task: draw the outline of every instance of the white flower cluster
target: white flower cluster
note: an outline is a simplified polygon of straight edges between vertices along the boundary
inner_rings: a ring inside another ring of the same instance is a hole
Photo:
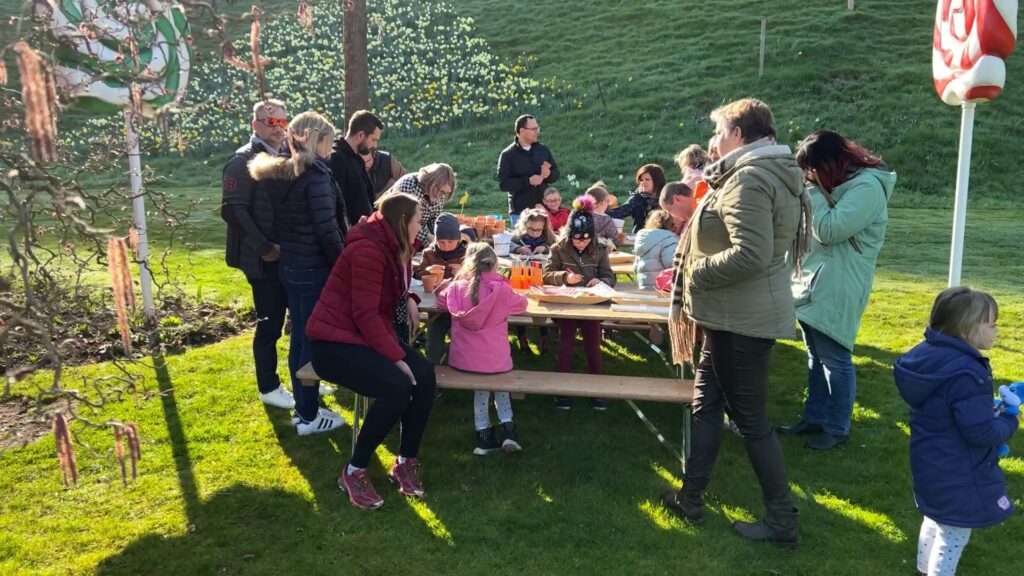
[[[369,4],[368,47],[371,90],[370,108],[379,114],[390,130],[407,132],[465,121],[484,115],[536,110],[546,105],[559,106],[574,104],[566,99],[571,86],[550,80],[543,82],[527,77],[528,56],[507,63],[489,52],[487,41],[473,35],[475,28],[472,18],[459,17],[450,4],[425,0],[381,0]],[[343,115],[342,2],[323,0],[314,4],[314,34],[310,34],[292,15],[266,21],[261,32],[261,54],[272,61],[266,72],[267,96],[286,100],[292,114],[308,109],[319,111],[339,125]],[[149,150],[168,152],[212,151],[243,142],[250,132],[251,105],[259,98],[254,76],[220,61],[219,54],[211,53],[194,67],[185,110],[174,117],[163,134],[147,124],[142,133],[143,143]],[[81,128],[66,134],[65,142],[73,147],[104,145],[119,140],[123,120],[117,115],[89,119]],[[238,60],[248,61],[248,43],[236,42]]]

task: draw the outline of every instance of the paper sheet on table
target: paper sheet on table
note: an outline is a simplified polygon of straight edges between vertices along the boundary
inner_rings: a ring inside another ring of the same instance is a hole
[[[638,304],[612,304],[610,308],[613,312],[634,313],[650,313],[668,316],[670,307],[668,305],[662,306]]]

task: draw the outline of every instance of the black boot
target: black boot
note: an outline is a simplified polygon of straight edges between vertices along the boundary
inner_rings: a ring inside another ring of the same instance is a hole
[[[683,489],[678,492],[670,491],[662,493],[662,505],[686,521],[692,524],[701,524],[704,519],[704,509],[702,501],[702,497],[700,493],[688,492]]]
[[[733,522],[732,527],[742,537],[753,540],[769,542],[783,548],[796,548],[799,543],[798,518],[798,510],[787,501],[784,506],[780,505],[773,506],[769,505],[765,517],[752,523],[739,521]]]

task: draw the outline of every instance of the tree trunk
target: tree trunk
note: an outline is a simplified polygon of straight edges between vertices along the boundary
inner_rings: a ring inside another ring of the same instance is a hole
[[[344,113],[346,126],[353,113],[361,109],[367,109],[369,105],[369,86],[367,40],[367,13],[366,0],[341,0],[344,4],[343,33],[344,68]]]

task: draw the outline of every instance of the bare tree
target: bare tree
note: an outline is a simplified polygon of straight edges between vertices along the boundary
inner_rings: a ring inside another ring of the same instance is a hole
[[[367,11],[366,0],[342,0],[344,4],[343,37],[344,65],[344,103],[345,125],[354,112],[369,107],[369,84],[367,38]]]

